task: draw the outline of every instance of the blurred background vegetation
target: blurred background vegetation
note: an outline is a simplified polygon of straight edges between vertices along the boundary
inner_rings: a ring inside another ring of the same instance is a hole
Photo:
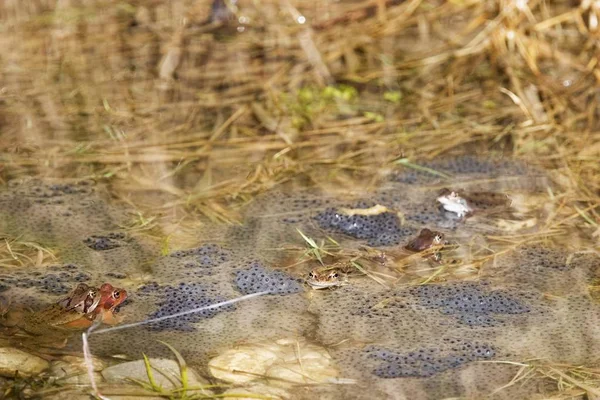
[[[236,210],[258,193],[292,180],[303,186],[356,187],[357,182],[373,182],[400,158],[427,159],[460,153],[499,154],[518,157],[554,170],[556,178],[568,188],[563,204],[575,202],[588,212],[591,226],[597,226],[598,215],[600,132],[598,118],[600,68],[598,64],[600,6],[597,1],[412,0],[322,1],[264,0],[219,1],[5,0],[0,3],[0,180],[28,177],[90,178],[107,182],[114,198],[144,210],[150,208],[155,215],[172,210],[203,214],[216,221],[238,221]]]

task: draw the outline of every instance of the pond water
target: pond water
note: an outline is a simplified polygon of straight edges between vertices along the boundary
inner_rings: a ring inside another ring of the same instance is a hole
[[[41,362],[35,372],[0,364],[1,382],[9,397],[86,398],[91,391],[109,398],[158,393],[176,398],[379,399],[503,398],[594,398],[599,395],[597,365],[600,354],[600,310],[597,300],[600,259],[598,250],[597,113],[593,77],[578,67],[587,53],[567,38],[543,36],[564,9],[533,5],[522,11],[507,6],[505,17],[493,19],[496,3],[410,2],[238,2],[68,3],[47,1],[1,4],[6,55],[1,64],[4,82],[1,92],[0,245],[1,348],[9,353],[18,349]],[[172,368],[163,358],[176,359],[175,351],[186,361],[193,384],[179,391],[122,380],[130,375],[147,381],[141,359]],[[83,282],[94,289],[107,282],[118,291],[74,311],[56,305]],[[100,320],[89,337],[89,351],[97,366],[92,386],[83,362],[83,331]],[[558,65],[543,44],[552,42],[580,58]],[[521,46],[533,46],[532,26],[538,29],[538,57],[512,48],[515,32]],[[564,18],[566,31],[585,37],[586,30]],[[502,45],[496,35],[514,29]],[[63,375],[67,369],[82,380],[76,382]]]

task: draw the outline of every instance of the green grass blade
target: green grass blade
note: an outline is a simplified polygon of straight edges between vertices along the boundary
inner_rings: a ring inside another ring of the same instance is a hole
[[[591,225],[597,228],[598,227],[598,223],[593,220],[585,211],[580,209],[576,206],[574,206],[575,209],[581,217],[585,220]]]
[[[181,355],[174,347],[167,343],[162,341],[158,341],[169,348],[173,353],[177,359],[180,369],[181,381],[182,389],[185,391],[188,387],[188,368],[184,358]]]
[[[451,177],[451,176],[442,172],[426,167],[415,164],[410,162],[408,158],[400,158],[402,159],[395,160],[394,163],[402,165],[406,167],[421,171],[426,172],[433,175],[442,177],[446,179],[452,178]]]
[[[144,354],[143,355],[144,363],[149,383],[153,391],[162,392],[162,388],[156,382],[153,375],[152,368],[149,358]]]
[[[307,243],[313,248],[318,248],[318,247],[315,241],[311,238],[306,236],[300,229],[296,228],[296,229],[298,232]]]

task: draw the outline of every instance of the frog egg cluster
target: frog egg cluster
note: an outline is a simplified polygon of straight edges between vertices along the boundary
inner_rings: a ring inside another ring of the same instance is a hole
[[[43,293],[55,295],[63,295],[69,293],[78,283],[91,281],[91,275],[79,270],[78,266],[71,264],[66,265],[54,266],[48,267],[46,271],[16,272],[10,275],[4,275],[0,276],[0,288],[7,290],[13,287],[25,289],[34,288]]]
[[[206,244],[196,248],[175,251],[165,256],[158,258],[151,268],[154,276],[160,279],[164,279],[170,282],[175,281],[195,279],[201,280],[205,277],[217,275],[226,272],[230,270],[230,263],[233,259],[234,253],[215,244]]]
[[[66,294],[73,288],[69,285],[64,283],[63,277],[53,274],[46,274],[35,286],[37,287],[43,292],[55,294]]]
[[[359,376],[369,369],[376,378],[391,379],[414,377],[424,378],[464,366],[478,360],[493,358],[501,354],[503,358],[514,342],[498,341],[497,337],[505,332],[513,336],[514,327],[528,323],[534,318],[544,318],[538,303],[529,293],[514,292],[511,288],[495,288],[491,284],[462,282],[424,285],[407,288],[383,289],[374,282],[365,281],[353,286],[344,287],[313,299],[312,309],[319,317],[317,337],[329,343],[364,342],[373,343],[361,357],[351,350],[351,357],[342,349],[333,357],[344,367],[347,375],[352,377]],[[463,338],[462,342],[458,340],[451,341],[447,338]],[[501,322],[495,320],[502,317]]]
[[[163,286],[156,283],[152,283],[145,285],[138,290],[137,294],[143,301],[148,295],[157,296],[162,299],[157,304],[158,309],[148,316],[149,319],[155,318],[159,318],[207,306],[225,301],[224,297],[220,296],[217,288],[197,283],[182,283],[176,286]],[[198,322],[204,319],[213,317],[221,312],[234,310],[234,305],[205,310],[161,321],[155,322],[149,325],[153,330],[163,330],[194,331],[193,324]]]
[[[244,294],[248,294],[266,291],[272,294],[291,294],[303,291],[303,287],[301,281],[283,272],[268,269],[258,262],[253,262],[250,267],[236,272],[234,281],[239,291]]]
[[[104,251],[114,249],[122,246],[124,242],[127,238],[124,233],[116,232],[118,233],[110,233],[106,235],[93,235],[87,238],[83,241],[86,246],[94,250],[99,251]]]
[[[220,265],[230,260],[231,254],[229,251],[225,250],[214,244],[207,244],[194,249],[182,250],[171,253],[168,257],[186,260],[185,268],[212,268]]]
[[[312,210],[325,207],[333,201],[323,196],[318,196],[306,194],[291,194],[287,193],[286,196],[289,199],[285,205],[285,210],[290,211],[299,211]]]
[[[402,225],[398,215],[392,212],[387,211],[372,215],[363,215],[357,214],[349,215],[341,211],[337,208],[328,208],[315,216],[315,219],[322,229],[345,234],[357,239],[368,239],[368,244],[372,246],[386,246],[397,245],[416,233],[416,229]],[[375,205],[362,202],[352,207],[347,208],[362,209],[366,209]]]
[[[104,276],[110,279],[114,279],[121,280],[126,278],[127,276],[126,274],[118,272],[108,272],[104,274]]]
[[[528,246],[519,251],[521,255],[527,264],[532,265],[546,269],[552,269],[562,271],[567,270],[573,267],[567,264],[567,253],[562,250],[550,248],[542,246]]]
[[[513,176],[524,175],[528,173],[528,168],[522,163],[506,159],[485,159],[467,155],[431,161],[419,162],[418,165],[446,175],[483,175],[491,178],[501,176],[509,175]],[[440,175],[424,170],[407,168],[392,177],[394,181],[407,184],[427,184],[442,180]]]
[[[523,314],[532,310],[514,295],[498,290],[485,290],[485,284],[477,283],[455,283],[446,285],[422,285],[408,289],[408,293],[415,297],[419,305],[438,310],[443,314],[457,316],[462,323],[471,326],[475,325],[490,326],[495,324],[493,314]]]
[[[443,158],[432,162],[430,167],[437,170],[441,170],[451,174],[459,175],[476,174],[486,175],[492,177],[502,175],[525,175],[528,171],[526,165],[520,162],[511,159],[491,158],[485,158],[469,155],[463,155],[463,156]]]
[[[456,214],[443,210],[439,203],[435,204],[432,200],[428,202],[425,202],[408,206],[405,215],[407,221],[423,226],[427,225],[448,229],[456,229],[459,224],[460,224],[461,220]]]
[[[488,344],[473,342],[457,339],[446,339],[440,347],[423,348],[403,354],[396,351],[378,346],[370,346],[365,349],[365,353],[368,358],[380,361],[380,365],[373,370],[373,374],[381,378],[418,377],[429,377],[450,369],[458,368],[476,360],[491,359],[495,354],[494,348]]]
[[[312,191],[301,192],[285,191],[274,191],[259,196],[254,204],[250,205],[248,210],[250,214],[257,215],[263,213],[265,209],[279,213],[305,213],[312,210],[321,209],[331,204],[333,200],[327,197],[323,193]]]
[[[351,398],[385,399],[392,398],[418,400],[460,398],[486,398],[491,393],[510,382],[519,372],[520,366],[503,363],[485,362],[495,358],[504,359],[503,355],[499,354],[494,345],[484,339],[455,340],[458,345],[452,346],[449,342],[454,339],[442,339],[436,343],[416,344],[408,348],[400,348],[392,345],[388,346],[372,345],[359,353],[346,350],[334,351],[334,358],[344,365],[357,364],[357,371],[352,377],[365,384],[350,386],[357,389],[340,393],[339,389],[330,397],[336,399]],[[539,393],[539,380],[524,381],[517,385],[511,385],[495,394],[492,398],[500,400],[529,399],[536,398],[535,393]],[[462,344],[478,347],[475,351],[461,348]],[[355,394],[360,390],[359,386],[369,389],[359,395]],[[348,372],[344,371],[344,377],[349,377]],[[388,360],[377,359],[382,356]]]
[[[0,284],[2,285],[3,291],[8,290],[12,287],[21,288],[26,289],[36,287],[38,283],[36,279],[32,279],[29,277],[20,276],[16,274],[14,275],[4,275],[0,276]]]
[[[288,191],[284,192],[278,191],[274,191],[258,196],[255,202],[249,206],[246,212],[247,217],[243,227],[250,230],[259,227],[251,225],[257,225],[266,218],[272,218],[277,221],[278,226],[282,223],[287,224],[293,224],[308,221],[315,211],[323,209],[333,203],[333,199],[327,198],[324,194],[315,191],[297,192]],[[261,216],[260,220],[255,219],[256,216]],[[267,234],[270,232],[265,232],[262,234]]]
[[[40,180],[31,180],[22,186],[19,182],[15,181],[11,182],[9,186],[16,189],[17,193],[23,196],[31,197],[37,199],[36,202],[43,203],[45,199],[50,199],[71,195],[81,194],[86,195],[92,193],[94,189],[94,182],[89,180],[85,180],[74,183],[62,184],[47,184]]]
[[[523,288],[527,290],[534,289],[540,292],[557,296],[562,296],[578,294],[587,294],[593,279],[598,277],[598,267],[600,263],[600,256],[592,252],[576,253],[564,249],[552,248],[541,245],[530,245],[508,254],[498,257],[495,263],[483,272],[486,280],[506,283]]]
[[[21,183],[12,181],[8,189],[0,190],[0,229],[16,237],[23,236],[28,239],[59,247],[65,246],[71,246],[75,243],[98,232],[109,232],[117,230],[125,214],[110,207],[96,189],[93,182],[87,181],[65,184],[50,184],[35,180],[31,180]]]

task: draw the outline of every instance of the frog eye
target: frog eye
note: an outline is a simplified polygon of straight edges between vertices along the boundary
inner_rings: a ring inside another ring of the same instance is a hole
[[[442,240],[442,236],[438,234],[438,236],[437,234],[434,238],[434,240],[436,243],[440,243]]]
[[[334,272],[329,275],[330,278],[334,278],[334,279],[339,277],[339,274],[336,272]]]
[[[113,290],[112,297],[115,299],[119,299],[121,295],[121,291],[119,290],[115,290],[114,292]]]
[[[312,271],[309,273],[309,278],[316,278],[316,273]]]

